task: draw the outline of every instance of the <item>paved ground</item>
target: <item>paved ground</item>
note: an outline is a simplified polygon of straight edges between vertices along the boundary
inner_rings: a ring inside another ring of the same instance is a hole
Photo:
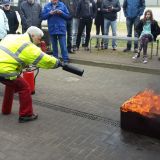
[[[153,71],[154,74],[142,73],[137,70],[133,72],[124,70],[114,69],[110,69],[103,67],[80,65],[74,64],[77,66],[85,69],[85,73],[83,77],[79,77],[63,71],[60,68],[56,70],[41,70],[36,82],[36,93],[33,97],[34,110],[39,113],[39,118],[37,121],[25,124],[20,124],[17,122],[18,114],[18,101],[16,96],[15,99],[12,114],[8,116],[0,115],[0,137],[1,141],[0,146],[0,159],[11,160],[37,160],[35,159],[44,160],[132,160],[136,159],[141,160],[160,159],[160,141],[156,139],[151,138],[131,133],[125,132],[120,129],[120,118],[119,109],[122,103],[130,97],[136,94],[137,92],[146,88],[152,88],[160,92],[159,75]],[[112,63],[109,59],[113,59],[114,63],[119,59],[118,63],[124,66],[128,64],[134,66],[134,64],[130,61],[130,56],[121,54],[111,56],[112,53],[84,53],[80,52],[75,55],[71,55],[71,60],[74,62],[79,60],[79,62],[87,64],[84,58],[93,62],[104,63]],[[147,64],[144,68],[150,68],[154,71],[159,65],[156,56],[154,59]],[[4,87],[0,84],[0,101],[2,102],[3,89]],[[137,63],[135,65],[144,66],[143,64]],[[115,61],[113,58],[116,56]]]

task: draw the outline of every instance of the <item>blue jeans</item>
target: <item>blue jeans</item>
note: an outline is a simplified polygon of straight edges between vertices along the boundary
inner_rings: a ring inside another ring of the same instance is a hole
[[[58,58],[58,41],[59,41],[61,52],[62,58],[64,62],[68,62],[69,59],[68,54],[67,48],[66,45],[66,35],[50,35],[52,45],[53,49],[53,56],[57,58]]]
[[[105,18],[104,21],[104,35],[108,35],[110,26],[111,26],[112,32],[112,36],[116,36],[117,35],[116,31],[117,33],[117,20],[113,21],[109,20]],[[117,44],[115,39],[113,39],[112,42],[112,47],[115,48],[117,47]],[[107,39],[105,39],[104,42],[104,47],[107,48],[108,48],[108,44],[109,40]]]
[[[76,41],[78,32],[79,20],[78,18],[73,18],[72,25],[72,46],[76,46]],[[82,39],[82,44],[85,44],[85,28],[83,31],[81,41]]]
[[[140,19],[140,17],[137,17],[133,18],[126,18],[127,33],[127,37],[132,37],[132,31],[134,25],[134,37],[138,37],[138,35],[135,29],[135,28],[138,23]],[[129,41],[127,43],[127,49],[131,50],[129,49],[131,49],[131,45],[132,43],[133,42]],[[137,49],[138,47],[138,41],[134,41],[134,49]]]

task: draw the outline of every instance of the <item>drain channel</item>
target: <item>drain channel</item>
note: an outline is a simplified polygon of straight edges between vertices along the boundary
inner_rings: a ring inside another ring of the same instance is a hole
[[[58,111],[71,114],[77,116],[92,120],[100,121],[106,124],[107,125],[113,126],[116,127],[120,127],[120,123],[121,122],[117,121],[104,117],[98,115],[85,112],[80,111],[78,110],[72,109],[62,106],[49,103],[40,101],[38,100],[33,99],[33,103],[37,105],[39,105],[43,107],[46,107],[52,109],[56,111]]]
[[[70,114],[84,118],[97,121],[100,121],[106,124],[107,125],[116,127],[120,127],[120,123],[121,122],[117,121],[104,117],[98,115],[85,112],[84,112],[77,110],[68,108],[63,106],[57,105],[51,103],[43,102],[35,99],[31,100],[33,101],[33,104],[39,105],[39,106],[55,110],[56,111],[58,111]],[[15,95],[14,99],[15,98],[17,100],[18,100],[18,96]],[[3,94],[1,91],[0,94],[1,98],[3,95]]]

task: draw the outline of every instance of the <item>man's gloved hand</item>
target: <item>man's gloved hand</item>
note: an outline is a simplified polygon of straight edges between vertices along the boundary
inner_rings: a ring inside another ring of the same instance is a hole
[[[58,61],[58,66],[56,67],[63,67],[68,65],[68,62],[61,62],[59,59]]]
[[[63,63],[59,60],[58,59],[58,63],[57,67],[63,67]]]

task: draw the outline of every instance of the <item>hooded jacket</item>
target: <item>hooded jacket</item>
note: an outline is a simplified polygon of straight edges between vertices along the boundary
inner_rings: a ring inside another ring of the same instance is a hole
[[[126,18],[133,18],[142,16],[145,8],[145,0],[124,0],[123,7],[124,14]]]

